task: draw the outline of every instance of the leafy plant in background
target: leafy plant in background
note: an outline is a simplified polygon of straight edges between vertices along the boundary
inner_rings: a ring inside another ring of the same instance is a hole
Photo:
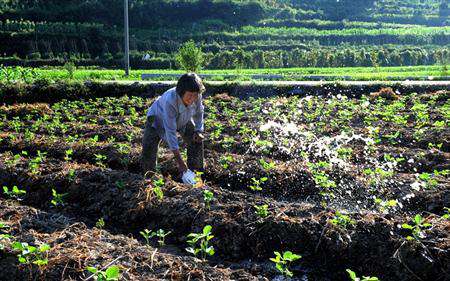
[[[428,223],[426,223],[424,218],[419,214],[415,215],[411,222],[411,224],[406,223],[402,224],[402,228],[405,229],[411,230],[411,232],[412,236],[407,236],[406,239],[409,240],[420,240],[426,237],[425,232],[426,229],[432,226],[432,224]]]
[[[109,267],[104,271],[97,269],[94,267],[88,267],[86,268],[89,272],[93,273],[96,278],[97,281],[112,281],[119,280],[120,276],[120,270],[119,266],[114,265]]]
[[[293,277],[293,273],[290,269],[291,263],[301,258],[302,256],[295,254],[290,251],[283,252],[283,254],[279,254],[281,253],[276,251],[273,253],[275,254],[275,258],[270,258],[271,261],[275,263],[276,268],[284,275],[288,277]]]
[[[353,271],[349,269],[346,269],[346,270],[348,273],[351,281],[378,281],[380,280],[376,277],[372,277],[364,276],[361,278],[357,277],[356,273]]]
[[[203,260],[205,260],[207,255],[211,256],[215,254],[214,247],[208,243],[215,236],[211,235],[212,226],[208,225],[206,225],[203,229],[202,233],[191,233],[186,236],[190,239],[186,242],[191,246],[187,248],[186,247],[186,251],[193,254],[195,256],[196,256],[200,253],[202,257]]]
[[[176,60],[183,70],[190,72],[198,72],[201,68],[204,62],[204,55],[201,49],[196,46],[194,40],[189,40],[182,45],[178,51],[176,55]]]

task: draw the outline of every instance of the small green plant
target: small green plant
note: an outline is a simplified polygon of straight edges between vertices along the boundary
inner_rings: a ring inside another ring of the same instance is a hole
[[[115,183],[116,187],[119,189],[124,189],[126,184],[125,183],[123,180],[117,180]]]
[[[268,209],[268,205],[266,204],[262,205],[259,206],[255,205],[254,206],[256,215],[257,215],[261,218],[266,218],[269,214]]]
[[[432,226],[430,223],[426,223],[424,218],[419,214],[418,214],[414,216],[414,217],[411,224],[406,223],[402,224],[402,228],[405,229],[411,230],[412,236],[409,235],[405,238],[408,240],[420,240],[426,237],[425,232],[426,229]]]
[[[64,160],[66,161],[70,161],[73,159],[71,158],[73,154],[73,150],[71,149],[69,149],[65,151],[65,155]]]
[[[259,162],[264,170],[268,172],[269,171],[275,169],[276,165],[274,162],[267,162],[263,159],[260,159]]]
[[[270,258],[271,261],[275,263],[276,268],[284,275],[288,277],[293,277],[293,273],[290,269],[291,263],[301,258],[302,256],[295,254],[290,251],[283,252],[283,254],[279,254],[281,253],[276,251],[273,253],[275,254],[275,258]]]
[[[55,206],[60,206],[64,205],[64,197],[67,196],[67,193],[64,193],[60,194],[54,189],[52,189],[52,197],[51,204]]]
[[[424,173],[419,174],[418,178],[423,182],[425,183],[425,188],[429,188],[428,189],[436,187],[438,185],[438,181],[435,178],[435,173],[434,175],[429,173],[424,172]]]
[[[252,184],[249,186],[251,190],[256,191],[261,191],[262,189],[261,185],[269,179],[267,177],[263,177],[259,179],[252,177],[251,180],[252,180]]]
[[[13,186],[11,190],[6,186],[3,186],[3,193],[7,196],[11,198],[18,199],[16,200],[21,200],[22,195],[26,194],[26,191],[24,190],[19,189],[17,186]]]
[[[203,193],[203,198],[205,203],[205,207],[206,209],[210,209],[210,204],[214,199],[214,195],[212,191],[208,190],[204,190]]]
[[[165,237],[171,233],[171,231],[167,232],[162,229],[160,229],[156,231],[151,231],[147,229],[142,230],[144,231],[140,231],[141,236],[143,236],[146,241],[147,244],[150,244],[150,239],[156,236],[157,238],[158,236],[158,243],[160,246],[164,246],[165,244]]]
[[[230,165],[233,161],[233,157],[230,155],[226,156],[222,156],[219,161],[220,165],[225,169],[228,169]]]
[[[380,198],[375,198],[374,201],[380,211],[384,213],[397,206],[398,204],[398,200],[393,199],[384,201]]]
[[[165,244],[165,237],[171,233],[171,231],[169,231],[167,232],[162,229],[158,229],[156,232],[152,232],[153,235],[154,233],[154,236],[158,237],[158,243],[160,246],[164,246]]]
[[[114,265],[107,268],[105,271],[99,270],[94,267],[88,267],[86,268],[87,270],[95,275],[97,281],[112,281],[119,280],[120,276],[120,270],[119,266]]]
[[[38,174],[39,174],[39,168],[41,163],[45,160],[46,152],[42,152],[38,150],[37,152],[37,156],[35,158],[31,159],[29,163],[29,167],[31,171],[31,173],[35,175]]]
[[[335,216],[330,221],[333,225],[341,227],[345,229],[347,229],[349,226],[354,225],[357,223],[347,215],[343,214],[338,211],[336,211]]]
[[[142,235],[140,236],[143,236],[146,241],[147,244],[149,244],[149,240],[152,236],[150,235],[153,233],[149,230],[147,229],[143,229],[145,230],[138,232]]]
[[[153,186],[152,191],[156,196],[159,199],[157,200],[162,200],[164,196],[162,188],[164,185],[164,179],[161,178],[153,181]]]
[[[442,216],[443,219],[450,220],[450,208],[446,207],[444,207],[444,210],[445,214],[443,215]]]
[[[214,252],[214,247],[209,244],[209,241],[215,236],[211,235],[212,226],[208,225],[206,225],[203,229],[202,233],[191,233],[186,237],[191,238],[186,242],[191,246],[187,248],[186,247],[186,251],[193,254],[195,256],[197,256],[197,254],[201,253],[203,259],[206,259],[207,254],[208,255],[210,256],[214,255],[215,251]]]
[[[351,280],[352,281],[378,281],[380,280],[376,277],[372,277],[364,276],[361,278],[357,277],[355,272],[349,269],[346,269],[346,270],[348,273]]]
[[[350,159],[351,155],[352,157],[353,150],[354,149],[350,148],[341,147],[336,150],[336,151],[338,154],[339,158],[346,160]]]
[[[96,223],[96,227],[100,229],[103,229],[105,225],[105,222],[103,218],[100,218]]]
[[[99,154],[94,154],[95,158],[95,162],[97,166],[104,168],[106,167],[106,166],[104,162],[106,161],[107,157],[105,155]]]
[[[18,257],[18,261],[22,264],[36,264],[41,268],[48,264],[48,260],[47,258],[48,254],[49,249],[50,251],[50,246],[47,244],[43,244],[39,247],[31,246],[27,243],[23,242],[23,243],[17,241],[11,244],[13,250],[19,251]]]

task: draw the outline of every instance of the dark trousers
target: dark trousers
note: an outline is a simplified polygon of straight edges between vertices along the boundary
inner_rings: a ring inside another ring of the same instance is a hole
[[[151,172],[155,172],[157,161],[158,150],[161,140],[155,128],[151,127],[155,117],[151,116],[147,118],[145,126],[142,143],[142,164],[144,173]],[[187,145],[187,165],[190,170],[203,171],[204,153],[203,141],[199,142],[193,142],[194,128],[194,124],[189,121],[185,128],[184,132],[181,133],[183,140]]]

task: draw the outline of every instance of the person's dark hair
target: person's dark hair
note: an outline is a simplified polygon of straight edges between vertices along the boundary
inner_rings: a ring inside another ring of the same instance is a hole
[[[205,90],[205,88],[201,79],[196,73],[186,73],[180,77],[177,83],[176,90],[177,94],[182,98],[186,91],[203,93]]]

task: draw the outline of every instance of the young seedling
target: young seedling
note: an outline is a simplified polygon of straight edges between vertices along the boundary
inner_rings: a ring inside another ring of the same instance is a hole
[[[445,214],[442,216],[443,219],[450,220],[450,208],[446,207],[444,207]]]
[[[380,198],[375,198],[374,201],[380,211],[384,213],[389,211],[390,209],[395,208],[398,204],[398,200],[395,200],[393,199],[385,201]]]
[[[94,154],[95,158],[95,162],[97,166],[104,168],[106,167],[105,163],[103,162],[106,161],[107,157],[105,155],[99,154]]]
[[[30,161],[29,163],[29,167],[31,171],[31,173],[35,175],[38,174],[39,174],[39,169],[40,165],[44,160],[47,153],[45,152],[43,152],[37,151],[37,156]]]
[[[164,185],[164,181],[161,177],[160,179],[156,180],[153,181],[153,186],[152,190],[154,194],[155,194],[158,199],[158,200],[162,200],[164,196],[162,188]]]
[[[88,267],[86,268],[87,270],[95,275],[97,281],[112,281],[119,280],[120,276],[120,270],[119,266],[114,265],[109,267],[104,271],[97,269],[94,267]]]
[[[64,197],[68,194],[66,193],[59,194],[55,189],[52,189],[52,193],[53,199],[51,200],[51,204],[55,206],[59,206],[59,205],[63,206],[64,204]]]
[[[364,276],[361,278],[357,277],[355,272],[349,269],[346,269],[346,270],[348,273],[351,280],[352,281],[378,281],[380,280],[376,277],[372,277]]]
[[[228,169],[230,165],[233,161],[233,157],[230,155],[226,156],[222,156],[219,161],[220,165],[225,169]]]
[[[48,244],[43,244],[37,248],[33,246],[28,245],[28,243],[15,242],[11,245],[13,250],[19,251],[18,257],[18,261],[22,264],[34,264],[38,265],[42,269],[48,262],[47,258],[50,247]]]
[[[425,187],[429,189],[432,188],[436,187],[438,185],[438,181],[436,180],[434,175],[429,173],[421,173],[418,177],[421,181],[425,183]]]
[[[171,233],[171,231],[167,232],[166,232],[162,229],[160,229],[155,232],[152,232],[152,236],[155,236],[159,238],[158,240],[158,244],[161,246],[164,246],[165,244],[165,237]]]
[[[293,277],[293,273],[290,269],[291,263],[301,258],[301,256],[293,253],[290,251],[283,252],[283,254],[279,254],[281,253],[276,251],[273,253],[275,254],[275,258],[270,258],[271,261],[275,263],[276,268],[284,275],[288,277]]]
[[[203,193],[203,197],[205,204],[205,208],[209,210],[210,208],[210,203],[214,200],[214,196],[213,192],[208,190],[204,190]]]
[[[268,209],[268,205],[265,204],[260,206],[254,205],[255,210],[256,209],[255,213],[261,218],[263,219],[267,217],[269,214]]]
[[[271,170],[275,169],[276,165],[274,162],[267,162],[263,159],[260,159],[259,162],[264,170],[267,172]]]
[[[68,177],[70,181],[73,181],[75,178],[75,170],[73,169],[69,169],[68,172]]]
[[[144,231],[140,231],[140,233],[144,238],[145,239],[147,244],[149,245],[150,243],[150,239],[156,236],[157,238],[158,236],[158,243],[160,246],[164,246],[165,244],[165,237],[171,233],[171,231],[167,232],[162,229],[156,230],[158,231],[153,231],[153,232],[147,229],[142,230]]]
[[[426,237],[425,233],[425,229],[426,229],[432,226],[433,225],[429,223],[425,223],[425,219],[420,215],[418,214],[412,219],[412,224],[408,224],[406,223],[402,224],[402,228],[405,229],[411,230],[412,236],[407,236],[406,239],[409,240],[420,240]]]
[[[256,191],[261,191],[262,189],[261,185],[269,179],[267,177],[263,177],[259,179],[252,177],[252,184],[249,186],[251,190]]]
[[[147,229],[143,229],[145,230],[138,232],[142,235],[140,236],[143,236],[146,241],[147,244],[149,244],[149,240],[152,236],[151,237],[152,232]]]
[[[345,215],[341,213],[338,211],[336,211],[334,218],[330,220],[331,224],[335,225],[336,226],[342,227],[343,229],[347,229],[349,226],[354,225],[357,223],[347,215]]]
[[[100,218],[96,223],[96,227],[100,229],[103,229],[105,225],[104,219],[102,218]]]
[[[13,186],[11,190],[6,186],[3,186],[3,193],[7,196],[11,198],[18,199],[16,200],[21,200],[22,195],[26,194],[26,191],[24,190],[19,189],[17,186]]]
[[[211,235],[212,226],[208,225],[206,225],[203,229],[202,233],[190,233],[187,237],[191,239],[186,242],[191,246],[187,248],[186,247],[186,251],[193,254],[195,256],[197,256],[197,254],[201,253],[203,261],[204,260],[205,260],[207,255],[211,256],[215,254],[214,247],[210,245],[209,246],[209,241],[215,236]]]
[[[117,180],[115,183],[116,187],[119,189],[124,189],[125,187],[125,182],[122,180]]]
[[[72,160],[73,150],[71,149],[69,149],[65,151],[65,155],[64,160],[66,161],[70,161]]]

